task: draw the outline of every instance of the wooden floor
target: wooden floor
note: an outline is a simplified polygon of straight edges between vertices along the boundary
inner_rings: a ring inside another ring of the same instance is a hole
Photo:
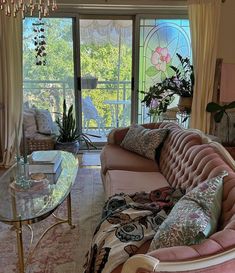
[[[100,151],[85,151],[80,154],[79,155],[79,167],[99,167],[100,165]]]

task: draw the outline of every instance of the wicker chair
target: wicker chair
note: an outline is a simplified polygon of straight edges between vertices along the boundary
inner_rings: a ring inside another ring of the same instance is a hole
[[[43,150],[53,150],[55,146],[56,138],[55,134],[44,134],[39,132],[35,116],[36,110],[32,109],[28,109],[24,111],[24,118],[23,118],[25,137],[25,148],[28,154],[30,154],[34,151]]]
[[[26,145],[27,153],[30,154],[34,151],[45,150],[54,150],[55,146],[55,142],[56,142],[55,138],[51,136],[52,137],[38,139],[34,138],[29,138],[29,136],[26,140]]]

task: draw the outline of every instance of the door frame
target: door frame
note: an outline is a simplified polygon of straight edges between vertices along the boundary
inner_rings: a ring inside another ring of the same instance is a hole
[[[81,72],[80,49],[80,36],[79,19],[117,19],[121,20],[124,19],[132,20],[133,24],[132,35],[132,55],[131,90],[131,123],[138,123],[138,119],[139,81],[139,61],[140,22],[141,18],[158,19],[188,19],[188,13],[186,7],[180,7],[173,9],[154,9],[149,13],[140,13],[137,11],[135,12],[126,10],[123,14],[121,11],[110,11],[110,14],[107,14],[107,11],[103,13],[103,12],[99,10],[90,12],[84,10],[73,12],[64,10],[51,15],[47,18],[71,18],[73,21],[73,44],[74,66],[74,97],[75,113],[77,126],[80,134],[82,131],[82,119],[81,110],[82,106],[81,93]],[[100,142],[97,144],[102,145],[105,143]]]
[[[135,16],[131,15],[115,15],[99,14],[101,13],[95,14],[87,14],[81,13],[83,14],[78,14],[76,17],[75,41],[75,45],[77,49],[76,51],[76,55],[77,57],[75,63],[77,60],[76,69],[76,81],[77,87],[75,91],[76,95],[75,96],[77,102],[76,109],[76,115],[77,125],[79,129],[79,132],[82,132],[82,99],[81,78],[81,69],[80,48],[80,35],[79,20],[81,19],[114,20],[132,20],[132,33],[134,33],[134,22]],[[134,64],[134,52],[133,54],[134,48],[134,34],[132,34],[132,64],[131,75],[132,83],[133,83],[134,76],[133,72]],[[131,114],[130,118],[132,123],[132,116],[133,98],[132,96],[134,92],[134,88],[133,84],[131,84]],[[97,147],[102,146],[107,142],[94,142]]]

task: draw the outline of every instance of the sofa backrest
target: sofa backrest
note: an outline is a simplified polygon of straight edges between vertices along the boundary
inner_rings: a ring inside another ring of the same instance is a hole
[[[221,224],[223,226],[227,224],[233,215],[229,212],[235,205],[235,163],[226,150],[218,143],[212,141],[199,131],[193,130],[185,130],[175,125],[163,123],[159,127],[170,129],[168,137],[165,141],[161,151],[160,162],[159,162],[161,171],[171,186],[178,188],[179,187],[188,190],[209,178],[217,176],[221,171],[226,170],[228,171],[229,175],[224,178],[223,198]]]

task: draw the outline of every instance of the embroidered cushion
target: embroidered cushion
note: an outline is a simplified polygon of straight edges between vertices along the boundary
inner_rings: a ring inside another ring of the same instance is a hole
[[[167,135],[168,131],[168,129],[147,129],[142,126],[138,125],[132,125],[129,129],[126,135],[120,145],[122,147],[126,149],[134,152],[141,155],[153,160],[155,159],[155,151],[158,146],[163,142]]]
[[[53,132],[53,122],[52,117],[49,111],[47,110],[41,109],[37,109],[35,110],[36,114],[36,118],[38,130],[39,133],[46,134],[52,134]]]
[[[213,178],[207,180],[200,184],[195,188],[190,191],[180,199],[178,203],[175,205],[165,221],[161,225],[155,235],[150,245],[149,252],[159,248],[184,245],[198,244],[207,237],[216,231],[217,223],[220,215],[222,198],[223,181],[223,177],[227,175],[227,171]]]

